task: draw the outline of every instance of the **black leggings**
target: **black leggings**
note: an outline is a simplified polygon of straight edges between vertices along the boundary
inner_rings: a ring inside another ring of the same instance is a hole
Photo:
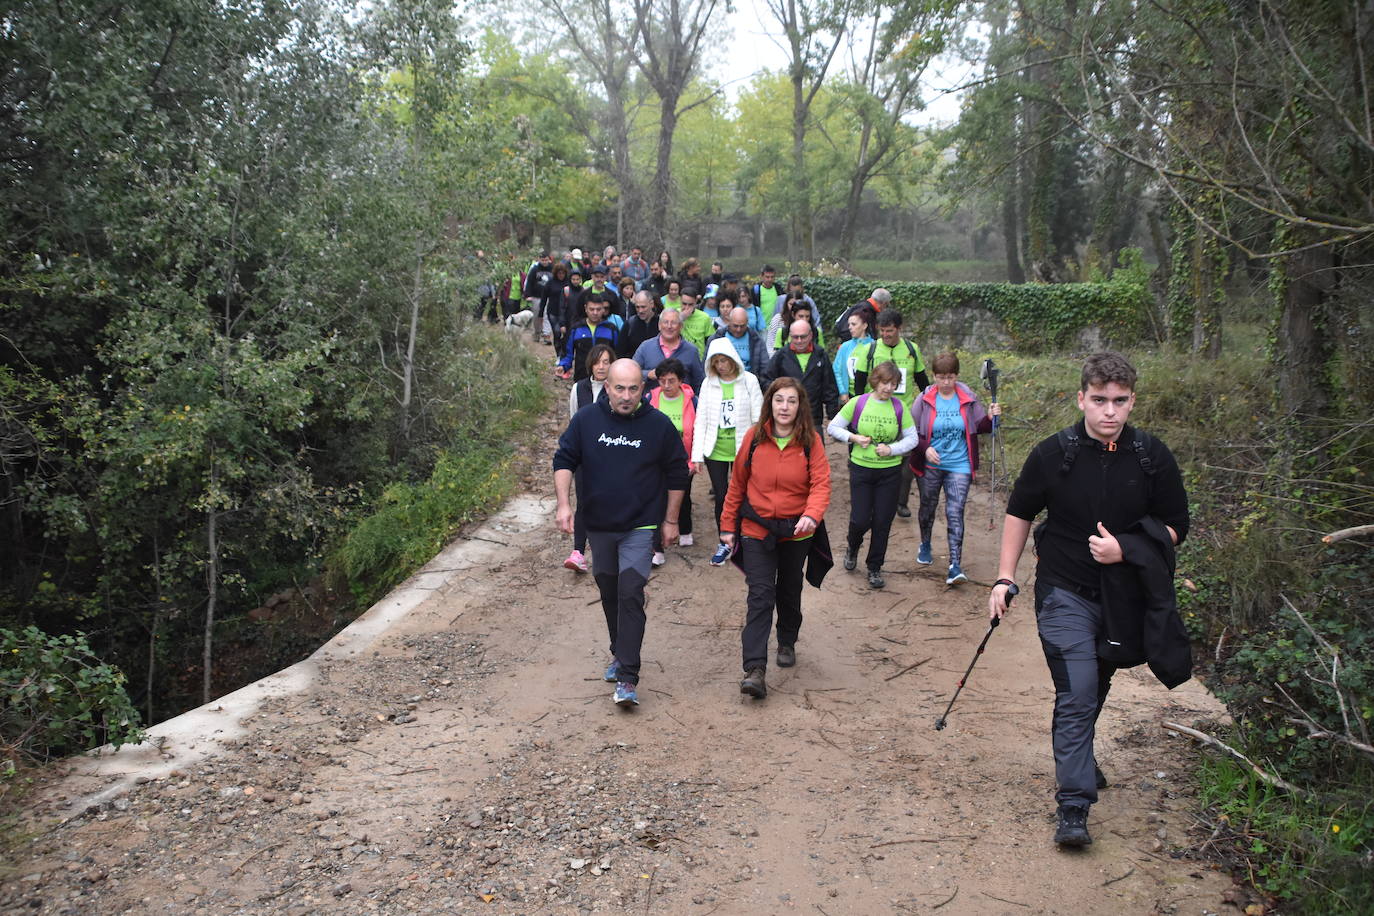
[[[884,564],[891,526],[896,513],[898,492],[901,481],[901,468],[896,465],[885,468],[871,468],[849,461],[851,508],[847,546],[856,555],[865,535],[871,531],[870,547],[866,559],[866,569],[873,571],[881,570]]]
[[[722,461],[706,458],[705,463],[712,487],[714,502],[714,516],[716,525],[719,530],[721,516],[728,488],[733,465],[733,461]]]

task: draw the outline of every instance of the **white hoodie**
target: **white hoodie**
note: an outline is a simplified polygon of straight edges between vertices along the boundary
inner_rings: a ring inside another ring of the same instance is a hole
[[[735,385],[735,418],[736,442],[742,441],[742,432],[756,424],[761,414],[763,396],[757,377],[745,369],[733,344],[724,337],[709,342],[705,363],[705,379],[698,394],[697,409],[690,460],[695,463],[703,462],[715,447],[719,427],[723,397],[722,382],[712,364],[715,356],[722,355],[728,357],[737,367],[739,373],[733,381]]]

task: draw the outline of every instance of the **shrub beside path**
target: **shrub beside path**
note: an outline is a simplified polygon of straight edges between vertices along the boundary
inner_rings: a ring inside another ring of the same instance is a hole
[[[568,540],[554,531],[548,454],[560,426],[548,420],[522,496],[412,581],[430,594],[368,643],[317,655],[307,676],[244,707],[223,735],[180,736],[142,754],[126,790],[93,795],[112,784],[108,772],[55,779],[36,792],[27,839],[0,883],[0,909],[6,912],[259,913],[707,913],[1196,914],[1217,910],[1230,880],[1191,855],[1192,749],[1158,722],[1221,717],[1222,707],[1195,682],[1168,693],[1141,669],[1119,673],[1099,733],[1099,760],[1112,782],[1090,817],[1095,844],[1080,853],[1060,853],[1051,842],[1054,785],[1048,738],[1052,691],[1027,601],[998,629],[942,733],[932,728],[986,627],[983,605],[996,560],[985,485],[969,504],[965,568],[976,582],[950,590],[939,573],[944,521],[937,522],[935,567],[917,567],[915,520],[896,520],[885,591],[837,567],[819,592],[807,586],[797,668],[769,670],[769,699],[757,703],[737,693],[744,580],[733,568],[711,569],[707,482],[696,481],[698,545],[673,549],[649,585],[649,623],[639,709],[617,710],[599,676],[606,659],[604,625],[591,579],[559,568]],[[831,525],[841,530],[848,511],[842,447],[831,445],[831,466],[840,470]]]

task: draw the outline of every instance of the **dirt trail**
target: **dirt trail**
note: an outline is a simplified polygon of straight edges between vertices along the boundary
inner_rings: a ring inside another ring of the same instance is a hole
[[[737,688],[745,582],[733,568],[711,569],[708,483],[696,481],[698,545],[674,550],[649,585],[649,622],[639,709],[619,711],[598,675],[606,660],[604,626],[591,579],[560,568],[569,544],[553,529],[551,488],[541,456],[522,499],[543,501],[543,520],[530,529],[498,524],[480,536],[505,542],[495,558],[459,572],[358,658],[321,660],[319,681],[302,694],[267,701],[220,754],[134,787],[57,827],[40,826],[0,888],[0,910],[42,913],[370,913],[884,913],[1206,913],[1218,908],[1229,879],[1176,853],[1189,844],[1190,748],[1158,729],[1159,720],[1221,716],[1220,706],[1194,683],[1169,693],[1140,670],[1119,674],[1099,732],[1099,760],[1113,783],[1091,815],[1095,844],[1081,853],[1062,853],[1051,844],[1053,779],[1048,737],[1052,691],[1028,607],[1022,606],[995,634],[943,732],[932,728],[986,626],[983,609],[996,551],[984,486],[969,505],[965,568],[976,582],[951,590],[942,583],[943,521],[937,522],[935,567],[917,567],[915,519],[896,521],[885,591],[869,591],[861,574],[835,569],[820,592],[807,586],[797,668],[770,668],[767,701],[743,699]],[[829,515],[837,545],[848,511],[842,446],[831,445],[837,499]],[[39,816],[96,787],[89,780],[51,785],[37,798]],[[540,434],[549,449],[558,427],[550,420]]]

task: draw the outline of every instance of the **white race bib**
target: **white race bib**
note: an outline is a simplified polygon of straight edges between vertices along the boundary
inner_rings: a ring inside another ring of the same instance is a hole
[[[735,416],[735,399],[724,399],[721,403],[721,408],[719,429],[733,429],[736,427]]]
[[[907,392],[908,372],[906,368],[899,368],[901,377],[900,382],[894,393],[901,396]]]

